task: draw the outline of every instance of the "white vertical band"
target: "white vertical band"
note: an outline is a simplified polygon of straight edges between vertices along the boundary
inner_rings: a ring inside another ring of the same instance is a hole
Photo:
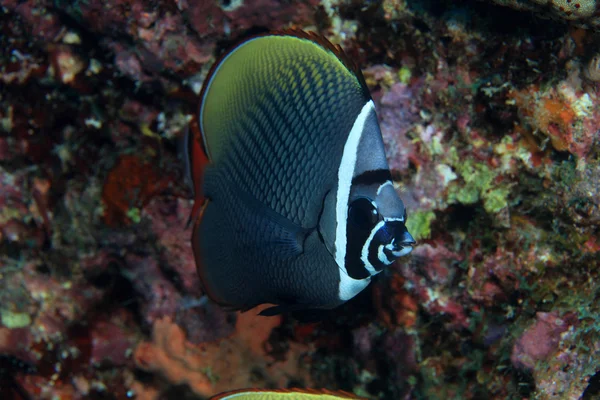
[[[343,153],[338,172],[338,177],[336,209],[335,259],[340,271],[340,279],[339,296],[341,300],[347,300],[353,297],[367,286],[370,280],[369,278],[357,280],[350,277],[347,272],[345,265],[345,260],[347,240],[346,234],[348,211],[348,204],[353,176],[356,164],[358,148],[366,120],[370,113],[374,111],[374,104],[371,99],[363,107],[356,119],[349,134],[344,147]]]

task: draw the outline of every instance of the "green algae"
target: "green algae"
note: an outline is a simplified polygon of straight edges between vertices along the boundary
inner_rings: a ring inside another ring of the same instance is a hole
[[[494,189],[484,193],[484,207],[487,212],[492,213],[497,213],[504,209],[508,206],[508,202],[507,198],[510,193],[509,189],[505,187],[499,187],[501,188]]]
[[[433,211],[427,211],[423,212],[418,212],[411,214],[407,221],[406,225],[408,230],[416,240],[425,239],[430,237],[431,233],[431,223],[435,220],[436,216]]]
[[[141,221],[141,212],[139,208],[135,207],[133,207],[128,210],[126,214],[127,216],[132,222],[137,224],[138,223]]]
[[[401,83],[408,84],[412,75],[412,73],[410,69],[406,67],[401,67],[398,72],[398,77]]]
[[[26,313],[13,312],[8,310],[0,310],[1,317],[1,321],[3,325],[10,329],[19,328],[23,328],[28,326],[31,324],[31,320],[30,316]]]
[[[467,160],[464,162],[453,165],[462,179],[463,183],[455,181],[449,185],[448,194],[448,203],[459,203],[467,205],[473,204],[482,201],[485,209],[489,213],[495,214],[508,207],[508,198],[510,194],[510,188],[503,185],[496,185],[495,180],[499,173],[491,170],[487,165],[480,163],[476,163],[472,160]]]

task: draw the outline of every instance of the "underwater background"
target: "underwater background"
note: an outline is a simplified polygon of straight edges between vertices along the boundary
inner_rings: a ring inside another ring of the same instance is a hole
[[[0,0],[0,399],[204,399],[223,391],[249,387],[268,388],[302,387],[340,389],[371,399],[600,399],[600,2],[581,0],[423,0],[114,0],[100,1]],[[354,299],[315,322],[300,321],[289,316],[262,317],[254,310],[244,313],[229,312],[206,300],[200,289],[186,223],[192,207],[192,195],[178,156],[178,144],[197,106],[202,82],[219,54],[248,34],[289,27],[319,32],[342,47],[362,69],[376,105],[394,183],[408,210],[408,229],[419,243],[411,255],[400,259]]]

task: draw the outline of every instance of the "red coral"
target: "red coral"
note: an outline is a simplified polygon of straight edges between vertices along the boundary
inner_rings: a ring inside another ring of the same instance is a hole
[[[134,349],[135,337],[124,325],[124,321],[130,321],[132,317],[123,310],[111,316],[110,320],[106,320],[100,319],[94,322],[90,332],[91,340],[91,346],[90,363],[115,366],[121,366],[128,363],[130,355]]]
[[[172,316],[176,314],[181,297],[172,283],[166,279],[162,273],[156,260],[152,258],[144,258],[133,255],[126,256],[127,266],[127,273],[135,289],[143,297],[142,310],[143,317],[146,323],[151,324],[156,320],[164,316]]]
[[[102,196],[105,205],[104,216],[104,220],[107,225],[115,226],[127,224],[131,221],[127,216],[128,211],[133,208],[140,208],[147,204],[150,200],[166,186],[166,182],[162,180],[155,164],[150,162],[144,161],[133,155],[124,155],[119,158],[116,164],[107,176],[103,189]]]
[[[144,215],[147,215],[152,222],[152,231],[157,236],[158,242],[161,245],[165,259],[170,268],[176,271],[185,289],[188,294],[199,295],[200,282],[196,271],[196,267],[190,240],[191,234],[191,230],[186,228],[186,223],[191,211],[191,205],[189,201],[180,199],[161,197],[157,197],[150,202],[144,209]]]
[[[13,328],[11,329],[6,327],[0,326],[0,354],[7,354],[33,364],[38,360],[32,348],[33,346],[33,338],[28,327],[24,328]]]
[[[524,334],[517,340],[513,347],[511,358],[512,363],[517,367],[531,369],[535,367],[536,362],[545,360],[557,351],[562,332],[566,331],[576,322],[577,318],[575,314],[569,313],[561,317],[555,312],[546,313],[544,312],[538,312],[536,322],[526,330]]]
[[[459,296],[453,292],[451,283],[458,263],[463,258],[439,243],[419,245],[412,253],[412,263],[401,266],[401,273],[411,284],[411,291],[422,306],[431,314],[443,314],[450,317],[450,328],[464,328],[470,324],[464,308],[458,301]]]
[[[409,165],[409,156],[415,154],[415,146],[406,134],[413,126],[415,122],[419,120],[419,110],[415,93],[420,89],[421,83],[410,86],[400,83],[396,83],[389,90],[385,92],[381,98],[378,109],[382,134],[386,148],[386,153],[392,170],[405,171]]]
[[[7,4],[11,8],[15,7],[16,12],[27,22],[27,27],[31,30],[31,34],[35,36],[39,39],[45,42],[53,42],[59,34],[62,28],[58,16],[52,13],[48,12],[43,2],[39,1],[28,1],[24,2],[18,2],[21,4]]]
[[[68,326],[80,320],[93,306],[99,302],[102,296],[102,292],[83,281],[64,281],[38,273],[36,264],[28,264],[24,269],[24,273],[22,285],[26,288],[31,297],[40,302],[33,324],[36,338],[53,341],[62,339]]]
[[[591,237],[584,243],[583,247],[583,251],[594,253],[600,252],[600,240],[595,237]]]
[[[314,9],[321,4],[316,0],[295,0],[283,3],[276,0],[246,0],[240,7],[230,11],[225,10],[225,14],[229,19],[232,30],[241,31],[251,28],[253,26],[262,26],[272,29],[278,29],[290,23],[301,26],[313,24],[315,21],[314,15],[315,15]]]

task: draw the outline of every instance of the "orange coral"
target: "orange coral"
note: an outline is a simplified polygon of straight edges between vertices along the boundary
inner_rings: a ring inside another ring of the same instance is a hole
[[[104,215],[104,220],[107,225],[111,226],[115,226],[123,224],[127,224],[131,221],[127,216],[128,211],[133,208],[138,208],[142,207],[149,202],[151,198],[163,189],[166,185],[166,181],[160,179],[160,176],[155,165],[149,162],[144,161],[137,157],[132,155],[124,155],[119,158],[116,164],[107,176],[103,189],[102,198],[105,206]]]
[[[532,127],[548,137],[553,148],[559,151],[569,151],[571,142],[573,141],[573,131],[572,124],[576,117],[575,113],[570,106],[563,101],[551,96],[540,99],[541,94],[537,85],[532,85],[527,89],[522,91],[509,93],[509,97],[513,98],[521,113],[531,123]]]
[[[152,341],[140,343],[134,354],[136,365],[146,371],[159,372],[174,384],[187,384],[196,393],[202,396],[209,396],[213,394],[238,388],[271,386],[278,387],[287,387],[290,378],[310,384],[308,369],[297,360],[302,360],[302,354],[309,349],[306,345],[291,343],[287,358],[283,361],[275,360],[266,353],[265,344],[273,329],[281,323],[280,317],[267,318],[258,316],[252,311],[238,314],[235,333],[231,337],[215,342],[195,345],[187,341],[183,330],[168,317],[158,320],[154,324]]]
[[[534,115],[538,123],[539,128],[548,135],[554,148],[560,151],[566,151],[569,149],[570,133],[570,126],[575,117],[575,113],[565,104],[561,101],[553,99],[547,99],[542,103],[542,107],[538,107]]]
[[[52,399],[71,400],[78,398],[77,394],[74,387],[58,380],[48,379],[44,377],[35,375],[28,375],[19,379],[19,383],[29,394],[33,394],[35,399],[46,400]]]
[[[598,238],[594,237],[590,237],[583,245],[583,246],[582,250],[586,252],[593,253],[600,252],[600,241]]]

